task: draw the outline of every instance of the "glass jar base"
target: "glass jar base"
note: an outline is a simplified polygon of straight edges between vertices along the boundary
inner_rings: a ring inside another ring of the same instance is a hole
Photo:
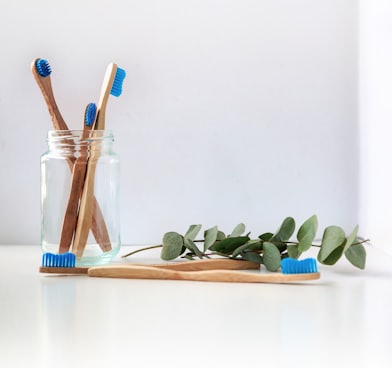
[[[120,247],[120,243],[112,243],[112,251],[103,252],[98,244],[87,244],[82,257],[78,260],[76,260],[76,266],[94,266],[106,264],[112,261],[114,257],[118,254]],[[59,244],[52,244],[46,243],[41,245],[44,253],[49,253],[58,254]]]

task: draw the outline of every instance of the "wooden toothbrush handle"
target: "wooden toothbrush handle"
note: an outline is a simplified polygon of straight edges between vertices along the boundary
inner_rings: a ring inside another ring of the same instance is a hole
[[[209,259],[205,260],[201,260],[177,262],[170,263],[150,264],[144,266],[181,271],[196,271],[214,269],[260,269],[260,264],[244,260],[222,259]],[[88,274],[88,267],[61,267],[41,266],[38,271],[42,273],[67,274]],[[143,264],[126,263],[122,265],[125,267],[143,266]],[[112,267],[111,265],[106,267]]]
[[[61,234],[59,245],[59,253],[61,254],[69,251],[72,241],[77,222],[79,205],[79,200],[81,196],[82,191],[85,178],[87,163],[87,158],[85,155],[77,158],[74,163],[72,171],[71,184],[68,201],[64,217]]]
[[[87,166],[86,162],[83,164],[77,163],[77,159],[68,159],[68,164],[72,173],[73,172],[70,193],[63,223],[62,235],[61,235],[59,251],[61,253],[68,251],[70,247],[77,223],[78,215],[79,200],[81,195],[84,183]],[[92,218],[89,229],[91,228],[93,234],[102,251],[106,252],[112,249],[108,231],[101,209],[97,200],[93,194],[92,201]],[[79,180],[83,177],[83,181]],[[75,179],[77,183],[73,183]]]
[[[112,247],[109,234],[101,209],[97,200],[93,194],[92,204],[93,208],[92,215],[92,220],[91,227],[93,235],[100,247],[103,252],[107,252],[112,250]]]
[[[55,130],[68,130],[68,127],[61,114],[55,100],[50,76],[44,77],[40,77],[37,72],[35,68],[35,60],[32,65],[33,75],[40,89],[45,101],[50,114],[53,126]]]
[[[94,204],[94,187],[96,164],[97,158],[95,153],[93,153],[88,161],[87,169],[83,189],[79,209],[79,214],[76,226],[74,240],[72,246],[72,251],[76,256],[77,259],[81,259],[87,242],[89,231],[93,222],[93,215],[96,208]]]
[[[220,269],[220,270],[227,269],[231,270],[260,269],[260,265],[261,264],[245,260],[234,259],[224,258],[219,258],[215,259],[209,259],[186,261],[176,262],[156,264],[151,264],[147,266],[180,271],[199,271],[203,270]]]
[[[249,273],[244,271],[226,270],[185,271],[177,271],[147,266],[137,265],[132,266],[128,265],[114,265],[112,266],[100,266],[89,268],[87,276],[96,277],[139,279],[151,279],[174,280],[202,281],[219,282],[263,283],[288,283],[319,279],[320,273],[293,274],[271,273]]]

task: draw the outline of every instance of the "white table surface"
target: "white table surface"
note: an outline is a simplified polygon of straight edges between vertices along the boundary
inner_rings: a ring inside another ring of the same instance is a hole
[[[0,253],[0,367],[175,367],[281,367],[392,367],[392,258],[374,248],[368,248],[368,259],[366,271],[359,271],[344,261],[332,267],[320,266],[321,280],[289,285],[269,284],[213,283],[205,282],[113,279],[91,278],[84,276],[51,276],[38,273],[42,252],[38,246],[1,245]],[[159,261],[159,252],[149,251],[133,257],[133,261],[150,263]],[[123,247],[120,254],[132,249]]]

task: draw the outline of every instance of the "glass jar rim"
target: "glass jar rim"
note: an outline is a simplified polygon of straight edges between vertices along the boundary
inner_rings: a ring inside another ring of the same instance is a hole
[[[112,138],[114,137],[112,130],[49,130],[47,133],[47,140],[54,139],[72,139],[80,137],[85,137],[101,139]]]

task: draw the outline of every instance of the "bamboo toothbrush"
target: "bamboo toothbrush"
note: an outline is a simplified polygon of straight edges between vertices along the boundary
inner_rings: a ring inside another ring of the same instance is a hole
[[[123,264],[89,267],[75,267],[76,261],[76,256],[72,253],[58,254],[44,253],[42,257],[42,265],[39,270],[41,273],[58,274],[69,274],[73,275],[84,274],[93,277],[140,279],[182,280],[197,281],[226,282],[263,283],[290,283],[302,281],[315,280],[320,278],[320,273],[318,272],[316,259],[312,258],[301,260],[286,258],[281,261],[281,267],[282,273],[275,272],[267,273],[256,272],[252,273],[243,272],[234,270],[247,270],[256,269],[260,270],[260,264],[244,260],[230,259],[225,258],[219,259],[207,259],[174,263],[152,264],[148,265],[138,264]]]
[[[84,186],[80,205],[74,240],[72,247],[72,251],[79,260],[83,253],[87,242],[89,230],[92,222],[92,215],[94,207],[93,199],[94,193],[94,181],[96,165],[100,155],[99,142],[92,142],[91,147],[91,154],[89,158]],[[93,126],[94,131],[98,130],[101,131],[105,129],[105,115],[107,103],[110,95],[111,94],[117,97],[121,95],[122,91],[122,84],[126,75],[124,70],[117,67],[115,63],[110,63],[106,71],[101,91],[100,99],[98,104],[96,121]]]
[[[232,270],[216,270],[194,271],[178,271],[147,266],[131,265],[133,266],[119,265],[114,265],[110,267],[93,267],[88,269],[88,276],[95,277],[117,278],[140,279],[184,280],[193,281],[228,282],[257,283],[290,283],[294,282],[319,279],[319,273],[290,274],[276,273],[248,273]]]
[[[36,58],[32,63],[31,67],[32,73],[41,91],[44,98],[50,114],[53,124],[55,130],[68,130],[67,124],[65,122],[60,112],[55,99],[52,86],[50,74],[51,74],[51,69],[49,64],[46,59]]]
[[[195,271],[217,269],[234,269],[238,270],[243,269],[260,269],[260,264],[244,260],[238,260],[223,258],[217,259],[209,259],[190,261],[172,263],[152,264],[147,266],[182,271]],[[73,275],[82,274],[87,274],[89,267],[76,267],[76,256],[72,253],[56,254],[48,253],[44,253],[42,257],[42,264],[39,270],[41,273],[60,274],[69,274]],[[123,266],[134,266],[135,264],[128,263]],[[111,267],[109,266],[101,266],[104,267]]]
[[[38,58],[32,62],[31,67],[32,73],[42,93],[51,117],[53,126],[55,130],[69,130],[69,129],[60,112],[55,100],[50,76],[52,71],[49,63],[46,59]],[[110,242],[106,225],[100,208],[94,196],[93,200],[94,210],[91,228],[95,238],[103,251],[110,250]],[[71,172],[73,169],[74,159],[69,158],[67,161]]]
[[[250,273],[241,271],[229,270],[216,270],[188,271],[180,271],[168,269],[164,269],[143,265],[122,265],[102,266],[92,267],[88,269],[88,276],[95,277],[138,279],[186,280],[191,281],[226,282],[257,283],[291,283],[300,281],[315,280],[320,278],[315,259],[307,259],[302,261],[292,260],[295,262],[290,265],[290,269],[285,272],[279,273]],[[299,264],[300,274],[294,263]],[[304,266],[303,262],[307,263]]]
[[[94,130],[105,130],[105,121],[106,109],[110,94],[118,98],[122,92],[122,87],[123,81],[126,75],[125,71],[117,66],[115,63],[110,63],[107,68],[104,78],[100,96],[100,99],[98,103],[97,116],[96,121],[94,125]]]
[[[64,217],[59,247],[59,253],[64,253],[69,251],[75,231],[77,220],[79,204],[85,178],[87,166],[87,155],[88,153],[85,140],[87,139],[91,130],[96,117],[96,106],[93,102],[87,105],[84,116],[84,126],[81,138],[80,156],[75,161],[73,167],[69,197]],[[110,241],[103,243],[101,247],[103,251],[109,251],[111,248]],[[105,238],[110,239],[107,234]]]

